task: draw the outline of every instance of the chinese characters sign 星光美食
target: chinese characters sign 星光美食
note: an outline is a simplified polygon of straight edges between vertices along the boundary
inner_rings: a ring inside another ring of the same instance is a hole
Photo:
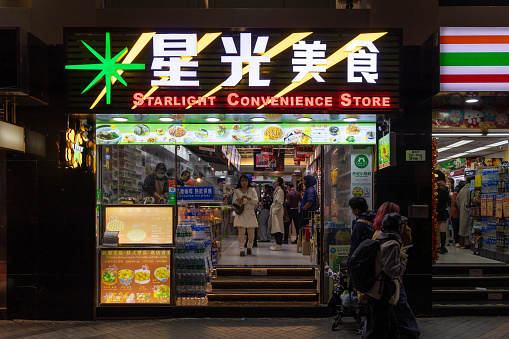
[[[244,32],[223,31],[173,32],[169,30],[149,33],[136,31],[88,33],[86,41],[82,33],[87,29],[67,30],[67,72],[69,84],[69,108],[104,109],[123,109],[127,110],[173,108],[183,109],[218,108],[282,108],[286,107],[305,108],[370,110],[374,108],[390,110],[399,109],[399,53],[401,42],[400,30],[365,32],[322,31],[280,32],[271,30]],[[84,80],[83,70],[95,71],[92,78]],[[107,73],[113,75],[111,82],[106,82],[103,77]],[[349,101],[358,103],[351,105],[338,105]],[[104,55],[97,51],[104,50],[104,46],[109,47]],[[109,105],[103,97],[112,98]],[[116,61],[113,65],[105,61],[110,60]],[[346,93],[351,96],[339,98]],[[295,104],[284,104],[291,101]]]

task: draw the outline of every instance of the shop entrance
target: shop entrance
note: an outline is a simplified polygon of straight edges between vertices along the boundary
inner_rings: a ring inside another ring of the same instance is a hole
[[[150,303],[162,298],[179,306],[228,305],[241,302],[274,305],[282,303],[317,305],[329,299],[332,285],[322,270],[326,262],[336,271],[345,264],[349,248],[352,216],[347,202],[354,195],[363,195],[373,209],[372,173],[376,127],[372,116],[366,116],[356,123],[343,123],[340,115],[313,116],[314,124],[301,123],[299,114],[286,119],[275,113],[271,125],[237,120],[239,115],[219,124],[200,124],[195,120],[164,123],[168,117],[144,117],[139,115],[121,117],[97,116],[98,184],[102,199],[98,244],[100,251],[100,303],[130,302],[139,297]],[[261,229],[263,209],[270,210],[270,205],[256,204],[255,225],[258,231],[256,236],[257,244],[244,256],[240,256],[240,248],[244,249],[244,241],[239,242],[233,205],[234,192],[241,177],[248,174],[257,201],[262,202],[264,194],[272,189],[277,178],[282,178],[282,186],[297,197],[293,202],[283,199],[295,216],[283,229],[281,250],[274,250],[275,240],[271,233]],[[312,185],[314,200],[306,214],[301,210],[302,201]],[[163,291],[152,294],[133,289],[146,280],[150,285],[141,287],[159,289],[164,285]],[[139,265],[125,265],[122,260],[127,252]],[[133,290],[123,299],[118,300],[115,289]],[[122,272],[122,286],[116,286],[115,275]],[[164,253],[154,264],[151,256]],[[110,246],[121,247],[123,251],[109,250]],[[118,232],[119,243],[115,244],[115,232]],[[300,186],[310,178],[307,187]],[[167,183],[167,190],[158,191]],[[157,178],[162,182],[158,189]],[[126,119],[126,123],[114,123]]]

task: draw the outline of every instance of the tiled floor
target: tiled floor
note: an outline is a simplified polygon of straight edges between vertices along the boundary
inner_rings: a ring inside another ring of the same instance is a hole
[[[133,338],[168,338],[205,339],[220,338],[224,339],[235,338],[251,338],[255,339],[270,338],[336,338],[347,339],[360,337],[354,333],[356,325],[352,318],[345,318],[344,323],[339,326],[335,332],[331,331],[331,320],[327,318],[267,318],[263,319],[251,318],[244,318],[240,314],[238,318],[169,319],[146,320],[88,321],[27,321],[23,320],[9,321],[0,321],[0,338],[120,338],[124,339]],[[426,339],[440,338],[445,339],[455,338],[468,339],[478,338],[485,339],[509,339],[509,317],[451,317],[449,318],[419,318],[418,322],[421,329],[421,338]]]
[[[500,264],[501,262],[494,260],[482,257],[478,255],[473,254],[472,250],[468,249],[461,249],[455,246],[451,245],[446,247],[448,251],[448,253],[440,255],[439,256],[438,264],[496,264]]]
[[[271,251],[269,247],[276,243],[272,240],[271,242],[258,242],[258,247],[253,248],[253,254],[240,257],[240,252],[237,237],[230,237],[230,238],[222,240],[222,246],[223,248],[221,257],[218,263],[218,267],[225,266],[266,266],[264,265],[277,266],[310,265],[310,255],[303,256],[302,253],[297,253],[297,244],[283,244],[283,251]]]

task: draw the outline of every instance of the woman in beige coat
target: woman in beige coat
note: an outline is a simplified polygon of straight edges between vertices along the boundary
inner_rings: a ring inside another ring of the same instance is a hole
[[[277,177],[274,183],[275,190],[273,196],[273,202],[270,208],[269,226],[271,229],[270,233],[273,234],[277,243],[269,248],[273,251],[282,251],[282,245],[284,226],[284,207],[285,195],[283,187],[284,181],[281,177]]]
[[[234,221],[234,227],[238,227],[238,237],[240,253],[240,256],[245,256],[244,243],[246,229],[248,234],[247,254],[252,254],[252,250],[254,238],[255,230],[258,226],[256,215],[254,210],[258,205],[258,195],[255,189],[251,185],[247,176],[246,175],[242,175],[239,180],[237,187],[234,191],[233,198],[233,202],[240,206],[244,205],[244,210],[240,215],[236,215]]]

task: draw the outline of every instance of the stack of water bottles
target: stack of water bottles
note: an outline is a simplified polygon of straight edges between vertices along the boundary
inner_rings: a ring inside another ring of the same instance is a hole
[[[497,241],[495,240],[497,239],[496,234],[497,223],[494,221],[488,221],[485,223],[483,222],[482,232],[483,242],[482,240],[482,245],[483,249],[490,251],[496,251],[496,245]]]
[[[205,231],[205,225],[200,225],[193,221],[182,221],[177,227],[175,256],[176,258],[176,287],[177,305],[185,305],[194,306],[207,305],[207,294],[211,288],[211,246],[210,242]]]
[[[498,176],[499,172],[498,168],[484,168],[482,171],[482,177],[481,192],[484,193],[498,193],[499,184],[499,180]]]

